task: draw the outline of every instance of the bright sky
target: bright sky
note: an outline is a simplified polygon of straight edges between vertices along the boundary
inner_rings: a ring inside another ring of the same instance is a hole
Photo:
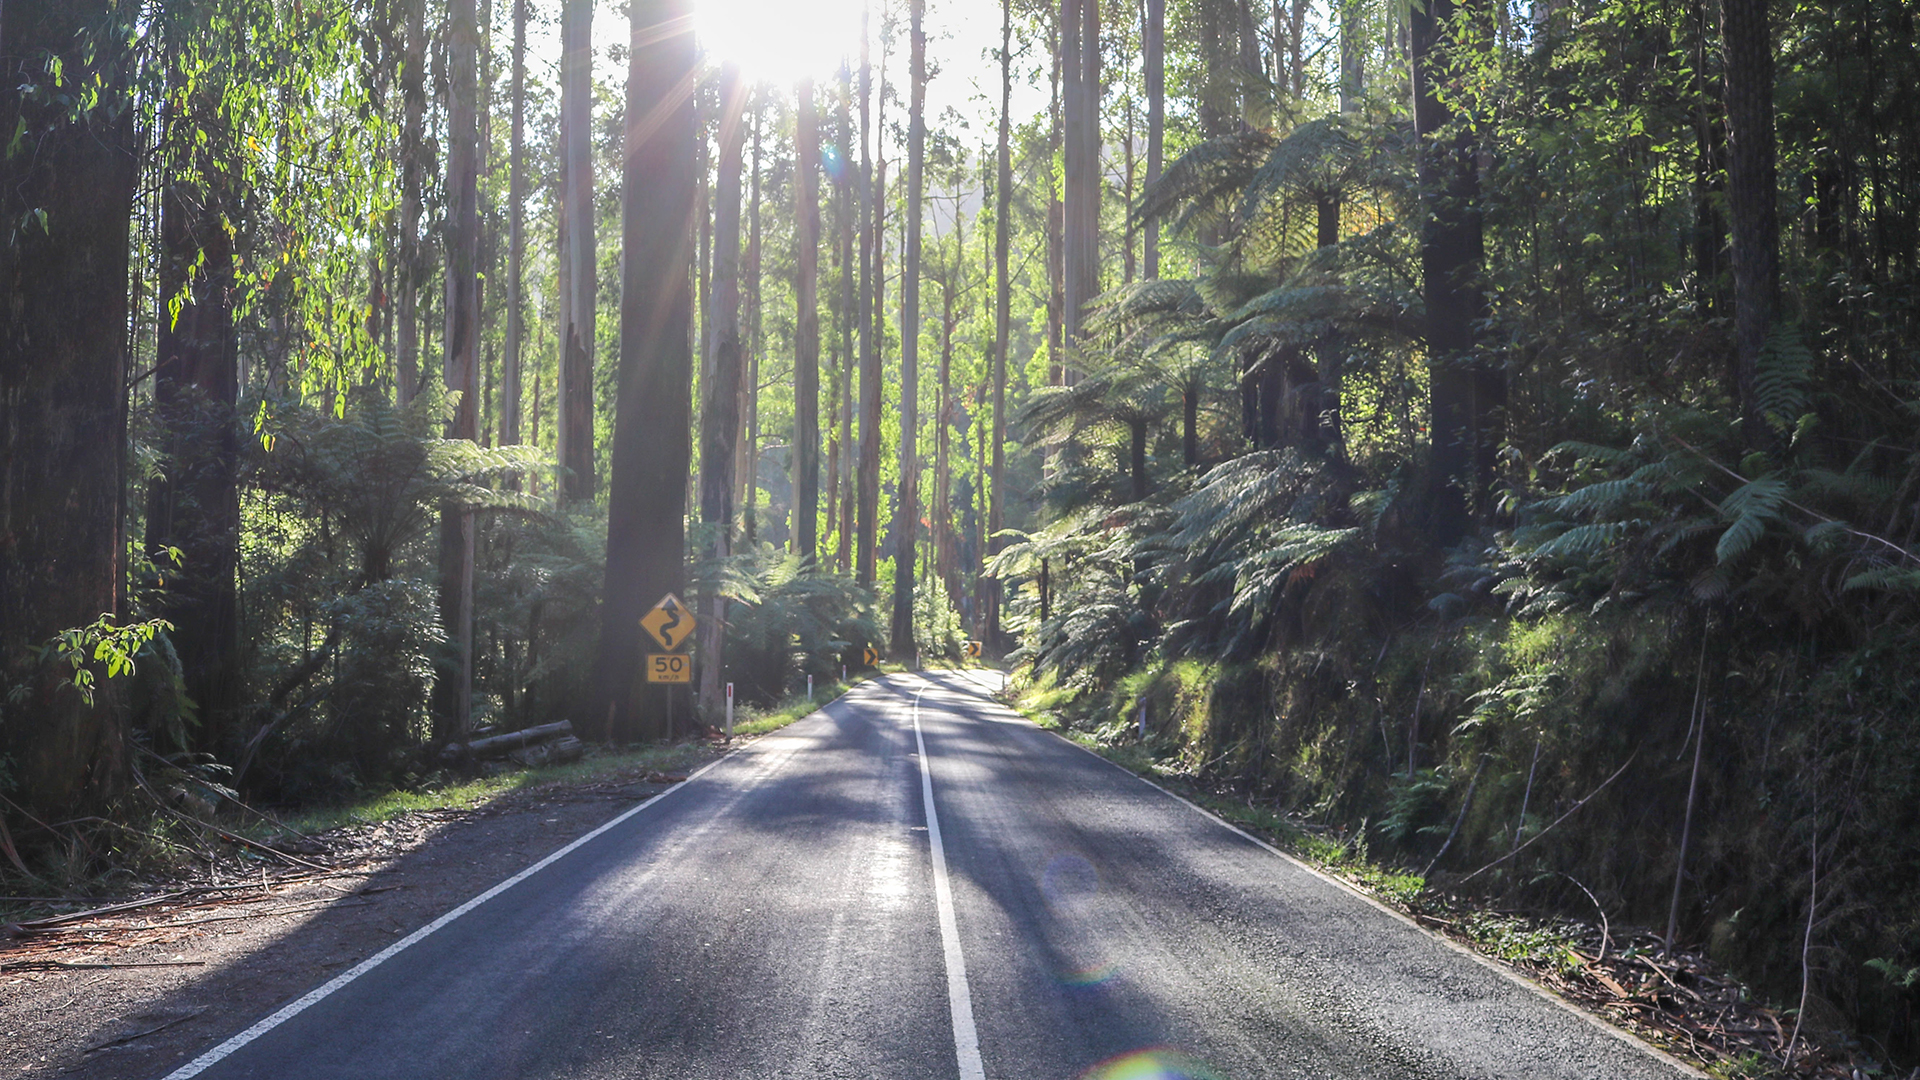
[[[861,11],[868,0],[697,0],[696,32],[709,52],[738,59],[749,79],[790,85],[808,75],[823,83],[832,79],[842,57],[858,57]],[[937,127],[947,108],[955,109],[973,125],[966,131],[952,132],[966,144],[977,146],[990,137],[998,111],[999,69],[991,54],[999,45],[1000,17],[998,0],[928,0],[926,17],[930,63],[939,72],[928,87],[927,114],[929,127]],[[609,48],[627,42],[631,29],[606,0],[597,0],[594,25],[598,77],[619,86],[626,78],[624,67],[609,61]],[[904,0],[895,0],[902,26],[887,73],[905,101],[907,67]],[[1023,85],[1017,73],[1013,109],[1017,121],[1046,107],[1047,88]],[[534,50],[557,52],[557,25],[535,32]],[[879,64],[879,0],[873,0],[873,63]]]

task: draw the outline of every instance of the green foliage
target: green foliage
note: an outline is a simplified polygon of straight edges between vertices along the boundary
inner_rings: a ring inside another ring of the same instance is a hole
[[[806,569],[801,559],[762,542],[737,551],[722,564],[702,563],[697,580],[701,589],[719,588],[734,599],[729,608],[727,631],[728,670],[741,700],[766,705],[785,700],[809,675],[838,677],[842,663],[855,667],[853,652],[868,643],[880,640],[874,596],[845,577]]]
[[[925,576],[915,584],[913,616],[915,644],[923,662],[931,660],[958,663],[964,661],[966,638],[959,614],[954,608],[938,574]]]
[[[522,717],[534,690],[552,706],[566,702],[591,643],[578,637],[592,593],[580,570],[597,566],[593,536],[520,486],[552,469],[547,457],[530,447],[486,448],[437,436],[452,403],[427,388],[407,408],[395,408],[384,396],[359,391],[341,414],[284,401],[269,404],[264,439],[251,450],[246,477],[251,495],[243,504],[250,540],[245,550],[252,640],[249,725],[235,763],[244,781],[287,798],[331,798],[346,788],[404,777],[430,732],[424,713],[435,660],[448,644],[438,622],[436,525],[447,510],[473,510],[502,552],[518,544],[525,557],[519,566],[477,566],[477,623],[504,646],[498,663],[476,690],[480,720]],[[544,628],[536,611],[547,617],[575,615]]]
[[[157,636],[173,628],[166,620],[156,619],[122,625],[110,614],[104,614],[91,625],[64,630],[36,650],[38,661],[50,668],[67,672],[66,680],[89,707],[95,704],[96,672],[111,680],[133,675],[136,670],[136,658],[150,649]],[[18,704],[30,692],[27,686],[15,686],[8,690],[8,702]]]

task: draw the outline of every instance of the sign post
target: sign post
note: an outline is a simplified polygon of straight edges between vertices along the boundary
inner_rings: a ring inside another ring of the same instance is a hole
[[[807,699],[810,704],[813,699],[813,690],[814,678],[811,672],[807,676]]]
[[[731,681],[725,684],[725,699],[726,703],[725,722],[725,735],[726,741],[731,742],[733,727],[734,701],[734,685]]]

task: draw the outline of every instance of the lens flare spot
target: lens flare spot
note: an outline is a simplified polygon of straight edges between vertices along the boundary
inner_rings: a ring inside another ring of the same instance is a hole
[[[1062,975],[1060,981],[1066,986],[1072,988],[1090,988],[1099,986],[1113,979],[1118,972],[1118,966],[1112,963],[1105,963],[1068,972]]]
[[[1057,909],[1070,910],[1093,899],[1098,895],[1101,885],[1098,872],[1088,860],[1076,854],[1067,853],[1054,857],[1043,871],[1040,889],[1050,905]]]
[[[1151,1048],[1101,1062],[1082,1075],[1082,1080],[1227,1080],[1223,1074],[1177,1051],[1165,1048]]]

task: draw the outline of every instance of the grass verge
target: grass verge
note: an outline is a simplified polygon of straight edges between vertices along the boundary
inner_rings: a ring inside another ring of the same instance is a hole
[[[615,749],[592,746],[584,759],[569,764],[515,769],[470,780],[452,780],[369,795],[343,804],[305,810],[283,819],[287,829],[309,834],[344,826],[375,824],[420,811],[472,809],[524,790],[574,785],[655,774],[676,774],[690,771],[727,752],[726,746],[702,740]],[[855,676],[845,683],[838,680],[816,686],[811,701],[803,694],[794,694],[771,708],[737,707],[733,731],[736,741],[758,737],[786,727],[841,696],[866,677]],[[249,831],[250,838],[264,840],[281,830],[265,823]]]

